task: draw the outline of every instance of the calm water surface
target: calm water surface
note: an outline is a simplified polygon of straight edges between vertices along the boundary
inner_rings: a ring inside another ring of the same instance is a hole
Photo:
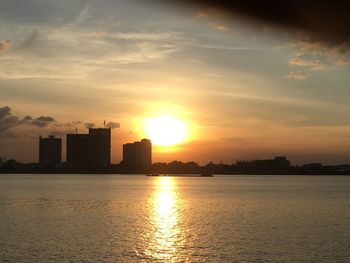
[[[121,175],[0,175],[0,261],[7,262],[350,262],[350,177],[324,176],[239,176],[204,178],[189,178],[130,176]]]

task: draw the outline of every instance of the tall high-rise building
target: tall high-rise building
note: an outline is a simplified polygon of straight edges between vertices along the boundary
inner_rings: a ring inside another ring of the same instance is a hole
[[[152,145],[150,140],[146,139],[142,139],[140,142],[128,143],[123,145],[123,163],[127,165],[142,166],[150,166],[152,163]]]
[[[66,156],[66,161],[69,165],[80,166],[85,166],[89,165],[89,135],[87,134],[67,134],[67,138],[66,143],[67,143]]]
[[[141,165],[145,165],[145,166],[153,164],[152,163],[152,144],[150,140],[146,139],[142,139],[140,145],[140,155],[139,162]]]
[[[56,138],[52,135],[47,138],[40,137],[39,135],[39,163],[42,164],[46,165],[53,164],[57,164],[61,163],[62,159],[62,142],[61,138]]]
[[[106,167],[110,165],[111,153],[111,128],[90,128],[88,134],[67,134],[67,162],[69,165],[80,166],[99,166]]]
[[[111,129],[109,128],[90,128],[89,131],[89,143],[90,157],[90,161],[93,166],[103,166],[105,167],[110,165],[111,147]]]

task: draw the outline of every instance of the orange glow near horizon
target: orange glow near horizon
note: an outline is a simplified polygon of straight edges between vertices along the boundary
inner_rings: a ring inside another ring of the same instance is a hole
[[[133,119],[133,123],[136,139],[143,138],[151,139],[152,145],[152,149],[154,153],[164,154],[171,153],[180,152],[193,141],[198,139],[198,130],[199,128],[193,119],[194,115],[191,109],[169,102],[153,102],[143,110],[143,114]]]

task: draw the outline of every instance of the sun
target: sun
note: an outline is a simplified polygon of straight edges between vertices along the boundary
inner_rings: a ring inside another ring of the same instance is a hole
[[[172,146],[178,144],[182,142],[186,139],[187,133],[187,126],[184,121],[172,116],[162,116],[160,117],[150,118],[146,120],[146,124],[145,128],[148,135],[153,144],[157,145],[166,146]]]

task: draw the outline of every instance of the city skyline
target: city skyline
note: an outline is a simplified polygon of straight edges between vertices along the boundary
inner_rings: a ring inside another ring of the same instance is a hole
[[[0,0],[0,262],[195,262],[350,262],[350,105],[348,99],[350,95],[350,3],[342,0],[95,0]]]
[[[88,133],[78,133],[77,129],[75,134],[69,133],[64,137],[66,138],[65,143],[62,144],[62,138],[51,135],[47,137],[39,136],[38,146],[39,148],[39,153],[38,164],[45,167],[54,167],[64,164],[68,167],[75,167],[79,168],[90,167],[101,167],[107,168],[114,164],[111,161],[111,150],[112,146],[111,141],[111,128],[105,128],[89,128]],[[152,144],[151,140],[145,138],[140,141],[130,142],[123,144],[122,153],[123,158],[118,163],[128,167],[144,167],[149,168],[152,164]],[[65,158],[62,159],[62,145],[65,146]]]
[[[186,7],[151,1],[105,1],[101,4],[96,1],[44,1],[30,0],[17,2],[3,0],[0,4],[0,123],[0,154],[25,162],[34,162],[38,156],[37,139],[39,134],[61,136],[66,133],[83,132],[87,128],[103,126],[103,121],[114,130],[112,138],[112,162],[116,163],[122,159],[120,150],[124,142],[133,141],[149,137],[147,126],[148,121],[171,116],[185,124],[182,129],[178,124],[177,129],[186,130],[174,146],[154,145],[153,161],[195,160],[203,164],[212,161],[230,163],[237,159],[254,159],[285,155],[294,163],[321,162],[327,164],[350,163],[350,109],[346,98],[350,95],[346,85],[349,81],[349,54],[346,43],[327,43],[314,38],[312,34],[262,23],[250,23],[216,9],[193,5]]]
[[[286,156],[276,156],[272,159],[261,158],[251,159],[237,159],[228,163],[221,162],[217,163],[211,161],[202,165],[194,160],[187,161],[173,160],[168,162],[152,161],[152,144],[151,140],[144,138],[140,141],[128,142],[124,143],[121,151],[122,159],[115,163],[111,162],[111,135],[112,128],[104,128],[89,128],[87,133],[78,133],[78,129],[74,133],[66,134],[66,148],[64,142],[62,145],[62,138],[49,135],[47,137],[39,136],[38,147],[39,151],[38,162],[26,163],[21,163],[14,159],[8,159],[0,157],[0,167],[3,166],[3,172],[10,172],[39,173],[43,169],[47,172],[53,172],[64,173],[71,172],[76,173],[87,172],[92,168],[91,172],[104,173],[143,173],[151,171],[155,171],[163,173],[190,173],[207,172],[211,173],[214,171],[209,167],[213,166],[216,171],[223,174],[231,173],[236,174],[264,174],[268,173],[295,174],[347,174],[350,169],[350,164],[346,163],[341,163],[334,165],[330,165],[319,162],[308,162],[293,164],[288,160]],[[62,151],[65,147],[66,161],[62,156]]]

